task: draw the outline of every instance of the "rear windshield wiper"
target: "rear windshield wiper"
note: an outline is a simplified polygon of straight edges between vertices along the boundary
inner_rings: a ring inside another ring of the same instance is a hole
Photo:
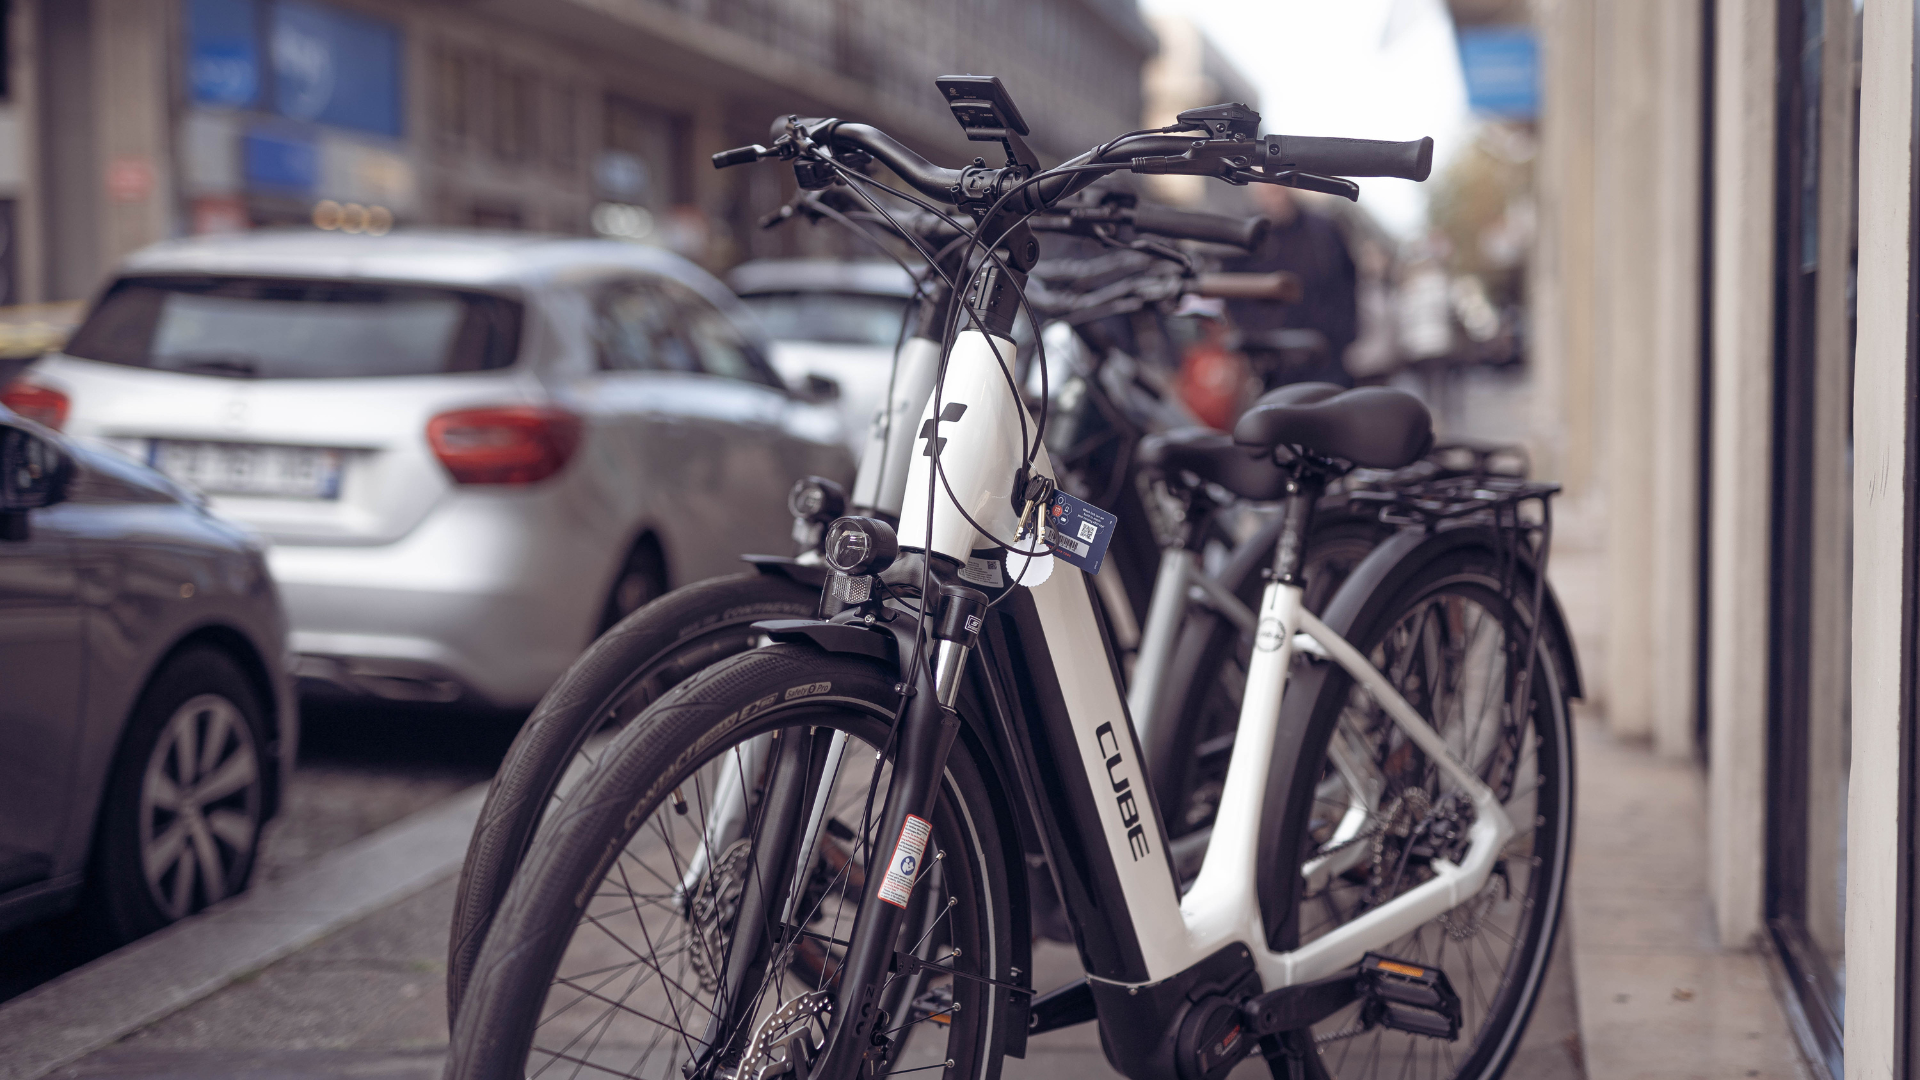
[[[242,354],[177,354],[163,358],[167,368],[184,372],[195,372],[244,378],[256,377],[260,371],[258,359]]]

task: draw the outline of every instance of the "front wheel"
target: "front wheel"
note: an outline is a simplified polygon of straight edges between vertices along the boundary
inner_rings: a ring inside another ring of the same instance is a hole
[[[547,692],[507,753],[487,794],[460,874],[450,932],[447,987],[449,1016],[457,1016],[475,957],[539,822],[558,802],[565,777],[593,766],[600,744],[589,741],[599,731],[625,724],[677,683],[716,661],[752,648],[759,636],[750,626],[759,620],[812,617],[818,606],[819,590],[778,574],[747,572],[690,584],[631,612],[598,639]]]
[[[673,690],[625,729],[538,832],[479,955],[453,1034],[447,1077],[464,1080],[586,1073],[637,1078],[757,1078],[782,1072],[820,1038],[840,1007],[838,972],[862,904],[872,904],[896,838],[875,836],[892,770],[882,753],[897,702],[894,674],[868,662],[778,644],[721,662]],[[942,1069],[942,1077],[992,1080],[1013,1014],[1010,993],[986,980],[1013,980],[1008,855],[1000,848],[1002,813],[964,737],[951,754],[896,949],[934,965],[901,964],[879,998],[886,1016],[868,1053],[871,1072]]]
[[[1501,800],[1515,831],[1482,889],[1472,898],[1375,952],[1444,970],[1461,1002],[1460,1037],[1450,1041],[1365,1025],[1356,1004],[1292,1039],[1313,1076],[1496,1079],[1516,1049],[1544,980],[1564,896],[1573,816],[1573,751],[1564,672],[1573,670],[1568,643],[1548,623],[1538,636],[1530,677],[1525,662],[1533,618],[1531,577],[1486,549],[1463,546],[1419,570],[1367,624],[1353,627],[1349,639]],[[1302,761],[1320,763],[1294,775],[1314,777],[1299,859],[1295,866],[1291,944],[1310,942],[1430,880],[1435,858],[1461,858],[1472,809],[1390,719],[1375,698],[1337,667],[1320,683]]]

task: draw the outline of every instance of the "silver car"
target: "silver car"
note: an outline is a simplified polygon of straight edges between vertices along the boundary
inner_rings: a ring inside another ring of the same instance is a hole
[[[887,394],[887,382],[896,345],[903,338],[903,320],[916,287],[911,276],[895,262],[873,260],[769,259],[746,262],[729,273],[728,282],[762,323],[772,341],[771,359],[780,374],[797,383],[810,377],[830,379],[841,389],[841,415],[850,444],[856,451],[864,444],[867,428]]]
[[[62,412],[67,433],[109,444],[210,495],[215,510],[256,527],[272,541],[270,563],[287,605],[301,677],[394,700],[479,702],[515,708],[533,703],[597,632],[666,588],[732,570],[740,553],[791,551],[785,492],[808,473],[845,481],[853,471],[828,384],[796,393],[769,366],[758,327],[720,282],[673,254],[631,244],[492,234],[400,232],[378,237],[297,231],[166,242],[134,255],[104,291],[63,352],[38,360],[8,392],[27,406]]]

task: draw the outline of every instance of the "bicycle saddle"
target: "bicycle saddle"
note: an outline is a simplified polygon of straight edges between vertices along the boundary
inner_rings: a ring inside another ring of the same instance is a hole
[[[1347,390],[1326,383],[1304,383],[1282,387],[1263,396],[1237,421],[1232,440],[1242,448],[1270,451],[1281,446],[1296,446],[1313,455],[1345,460],[1359,466],[1388,469],[1400,468],[1419,459],[1433,444],[1431,417],[1426,407],[1414,395],[1387,387],[1365,387]]]
[[[1186,428],[1146,436],[1138,447],[1138,460],[1143,466],[1162,470],[1181,469],[1222,487],[1237,496],[1255,501],[1270,501],[1282,498],[1287,475],[1274,461],[1271,454],[1252,452],[1235,442],[1233,435],[1204,428]],[[1342,387],[1325,383],[1298,383],[1281,387],[1263,396],[1258,403],[1309,404],[1342,392]]]
[[[1143,467],[1165,471],[1183,470],[1224,488],[1236,496],[1253,501],[1271,501],[1282,497],[1288,474],[1267,455],[1253,456],[1246,448],[1236,445],[1229,434],[1205,428],[1185,428],[1146,436],[1138,447],[1138,461]]]

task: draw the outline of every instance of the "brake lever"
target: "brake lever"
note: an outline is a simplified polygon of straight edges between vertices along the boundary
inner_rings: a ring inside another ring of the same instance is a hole
[[[1309,190],[1340,197],[1357,202],[1360,192],[1359,186],[1351,180],[1291,170],[1271,174],[1254,170],[1238,170],[1230,180],[1238,184],[1252,183],[1267,183],[1304,190]]]
[[[1153,239],[1141,237],[1126,245],[1130,249],[1172,262],[1181,268],[1184,276],[1190,276],[1196,271],[1191,259],[1184,253]]]
[[[818,224],[824,217],[816,205],[819,200],[818,192],[804,189],[796,193],[795,197],[777,209],[760,218],[758,224],[761,229],[773,229],[797,217],[805,217],[810,224]]]

